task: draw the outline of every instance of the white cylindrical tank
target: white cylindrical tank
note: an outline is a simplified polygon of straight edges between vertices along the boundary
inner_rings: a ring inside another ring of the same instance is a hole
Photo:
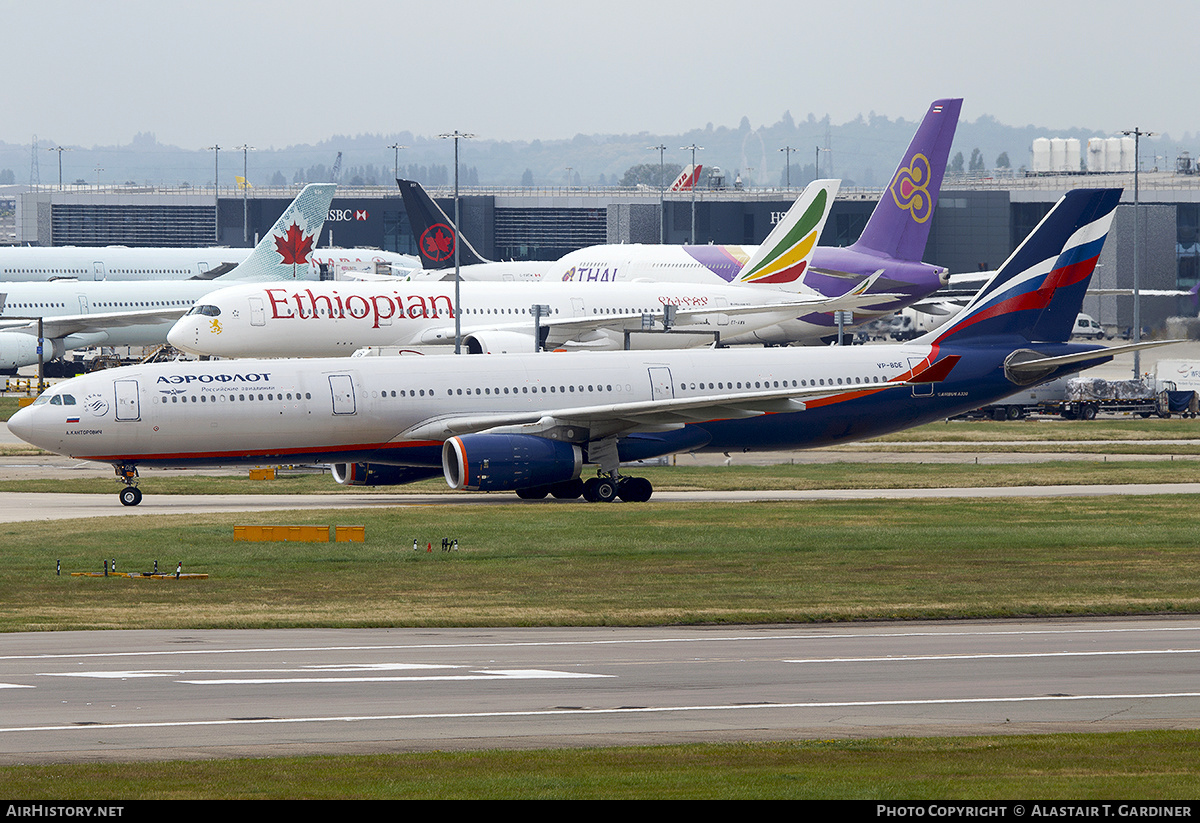
[[[1065,167],[1063,170],[1070,173],[1076,173],[1081,171],[1081,144],[1079,138],[1067,138],[1065,142]]]
[[[1106,140],[1106,169],[1111,172],[1117,172],[1122,171],[1121,142],[1121,138],[1117,137],[1111,137]]]
[[[1135,138],[1130,136],[1120,138],[1122,148],[1121,153],[1122,171],[1129,172],[1136,170],[1136,147]]]
[[[1045,172],[1050,170],[1051,152],[1051,141],[1047,138],[1036,138],[1033,142],[1031,149],[1031,167],[1034,172]]]
[[[1050,171],[1056,173],[1063,172],[1066,160],[1066,141],[1062,138],[1050,138]]]
[[[1088,171],[1094,173],[1102,173],[1107,171],[1106,162],[1106,138],[1090,138],[1088,141],[1087,155]]]

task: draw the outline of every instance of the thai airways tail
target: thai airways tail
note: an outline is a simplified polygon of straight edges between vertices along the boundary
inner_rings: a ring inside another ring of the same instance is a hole
[[[1066,193],[1000,268],[994,276],[950,322],[917,340],[934,345],[946,343],[969,344],[996,341],[1064,342],[1068,341],[1121,196],[1121,189],[1080,189]]]
[[[809,184],[755,252],[732,282],[747,285],[767,285],[787,291],[800,291],[803,284],[803,275],[808,267],[840,185],[840,180],[816,180]]]
[[[453,268],[455,264],[454,250],[456,234],[453,221],[447,217],[418,182],[396,179],[413,233],[418,239],[418,248],[423,268],[429,270]],[[465,238],[458,234],[460,266],[492,262],[482,257]]]
[[[319,236],[329,212],[336,184],[311,184],[306,186],[244,261],[229,272],[213,280],[214,287],[236,281],[310,280],[310,255],[315,250]]]
[[[917,130],[896,171],[858,240],[849,248],[902,260],[920,261],[923,257],[933,214],[935,210],[961,106],[962,99],[944,99],[934,101]]]
[[[703,165],[689,164],[672,183],[668,188],[669,191],[690,191],[695,187],[698,181]]]

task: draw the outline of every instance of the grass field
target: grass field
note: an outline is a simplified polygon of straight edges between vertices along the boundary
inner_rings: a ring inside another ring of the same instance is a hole
[[[89,764],[0,768],[0,782],[7,798],[73,800],[186,799],[776,799],[948,800],[952,799],[1193,800],[1200,791],[1196,755],[1200,734],[1192,730],[1103,734],[830,740],[556,750],[452,752],[163,763]]]

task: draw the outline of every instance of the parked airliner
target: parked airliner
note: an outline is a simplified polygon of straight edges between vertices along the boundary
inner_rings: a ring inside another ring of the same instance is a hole
[[[72,281],[0,283],[0,372],[39,363],[39,323],[29,318],[41,318],[42,361],[62,357],[68,350],[93,346],[142,346],[163,344],[172,325],[191,308],[195,301],[225,283],[309,280],[314,271],[310,263],[312,248],[326,218],[335,188],[333,184],[307,185],[242,264],[215,280],[111,281]]]
[[[854,347],[595,352],[427,358],[305,359],[179,362],[118,368],[61,382],[9,419],[10,432],[43,449],[76,458],[112,463],[125,486],[120,499],[128,506],[138,504],[137,467],[308,462],[337,463],[336,476],[348,483],[401,483],[442,474],[453,489],[514,490],[522,497],[583,495],[591,501],[646,501],[652,491],[646,479],[622,476],[619,463],[687,450],[723,451],[814,447],[870,437],[951,416],[1036,384],[1104,362],[1128,348],[1069,342],[1069,335],[1119,199],[1121,190],[1078,190],[1066,194],[968,305],[944,328],[905,344]],[[595,475],[582,483],[584,464],[595,466]]]
[[[817,246],[810,267],[803,273],[804,285],[813,292],[831,297],[843,295],[871,279],[870,292],[881,295],[879,301],[857,308],[847,326],[858,326],[924,300],[948,282],[948,269],[922,261],[961,106],[961,99],[935,100],[926,113],[889,184],[858,240],[847,248]],[[739,277],[755,246],[626,244],[592,246],[570,253],[552,264],[487,262],[460,236],[459,255],[463,280],[543,280],[585,282],[619,291],[625,283],[638,281],[659,282],[728,283]],[[430,272],[453,265],[454,239],[452,224],[417,183],[397,180],[414,233],[421,236],[422,266]],[[825,339],[835,335],[838,325],[830,311],[813,311],[779,324],[727,338],[727,343],[784,343]]]
[[[463,284],[457,321],[468,353],[512,353],[554,349],[686,348],[719,342],[719,337],[779,323],[803,311],[847,309],[879,299],[861,289],[836,298],[800,293],[800,275],[808,264],[838,188],[837,180],[810,183],[732,285],[681,283],[628,283],[616,291],[576,282],[508,283],[474,282]],[[235,357],[260,356],[338,356],[365,347],[450,345],[456,340],[454,284],[433,281],[403,283],[321,283],[295,288],[264,284],[233,286],[206,295],[168,334],[169,343],[180,349],[199,354]],[[653,332],[642,330],[645,317],[658,322]],[[667,305],[676,307],[673,320],[664,320]],[[532,306],[544,306],[536,316]]]
[[[96,281],[152,281],[218,278],[243,262],[251,254],[252,248],[207,247],[203,248],[132,247],[116,246],[94,247],[15,247],[0,247],[0,284],[8,282],[41,282],[63,280]],[[408,276],[420,270],[420,261],[413,256],[372,249],[327,249],[315,249],[310,256],[310,263],[330,279],[352,278],[362,274],[386,274],[399,277]]]

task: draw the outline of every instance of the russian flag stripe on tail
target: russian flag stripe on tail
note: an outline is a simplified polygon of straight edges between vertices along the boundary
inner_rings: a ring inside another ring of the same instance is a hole
[[[1073,190],[1063,196],[984,287],[948,325],[925,336],[923,340],[935,344],[968,342],[974,339],[1018,336],[1030,341],[1067,341],[1108,232],[1121,194],[1121,189]]]

